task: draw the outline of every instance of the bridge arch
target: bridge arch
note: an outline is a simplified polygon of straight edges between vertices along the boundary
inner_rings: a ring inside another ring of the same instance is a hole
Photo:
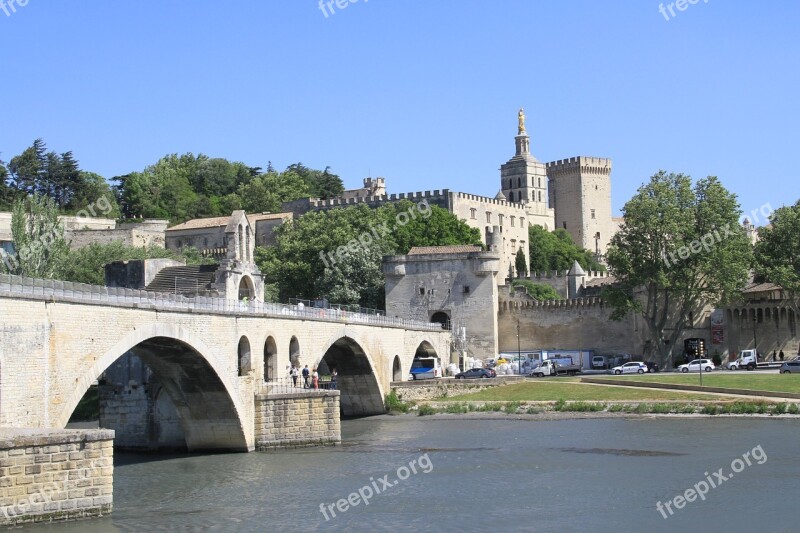
[[[237,388],[228,377],[232,370],[212,356],[212,351],[191,333],[180,327],[163,324],[155,324],[144,327],[139,327],[107,350],[98,358],[90,361],[75,380],[74,392],[62,404],[61,412],[54,413],[56,427],[64,428],[77,405],[92,383],[96,381],[106,369],[127,352],[131,352],[148,365],[179,413],[188,451],[216,450],[235,451],[253,451],[252,436],[245,428],[243,417],[247,413]]]
[[[242,336],[239,341],[237,350],[238,372],[238,376],[245,376],[252,371],[252,353],[249,340],[246,336]]]
[[[264,346],[263,363],[264,366],[263,371],[263,377],[264,381],[268,381],[276,379],[278,377],[276,373],[277,357],[277,345],[274,337],[270,335],[266,338]]]
[[[414,358],[425,357],[439,357],[432,343],[424,339],[418,346],[415,352]]]
[[[252,280],[248,275],[243,275],[240,281],[238,292],[238,298],[240,301],[246,298],[250,301],[254,301],[255,297],[255,292],[254,285]]]
[[[367,416],[385,413],[384,396],[383,390],[375,372],[376,367],[372,359],[359,340],[356,335],[347,335],[329,341],[318,366],[326,366],[331,371],[336,370],[338,374],[337,381],[337,387],[340,391],[340,407],[343,416]]]

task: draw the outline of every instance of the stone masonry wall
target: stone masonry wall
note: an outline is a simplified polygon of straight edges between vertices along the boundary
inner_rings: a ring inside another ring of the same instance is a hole
[[[107,430],[53,430],[31,429],[0,429],[0,527],[32,522],[39,522],[101,516],[111,512],[113,501],[113,444],[114,432]]]
[[[340,394],[338,390],[262,395],[255,395],[255,444],[257,450],[327,445],[338,445],[341,441],[340,412]]]

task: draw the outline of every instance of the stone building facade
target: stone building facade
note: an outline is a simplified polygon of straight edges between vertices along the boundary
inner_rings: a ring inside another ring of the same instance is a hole
[[[347,192],[340,197],[329,199],[308,198],[285,203],[282,208],[299,216],[310,211],[319,211],[364,204],[374,208],[389,203],[405,200],[426,202],[448,210],[468,225],[479,230],[484,244],[488,247],[491,240],[500,256],[498,283],[503,284],[508,276],[515,275],[515,259],[517,251],[521,248],[529,265],[528,240],[528,226],[539,225],[550,231],[565,226],[577,244],[601,256],[620,223],[612,222],[611,191],[611,160],[602,158],[579,157],[547,163],[540,162],[530,153],[530,140],[525,127],[525,116],[521,109],[514,156],[500,167],[500,187],[496,196],[489,197],[444,189],[403,194],[387,194],[385,178],[365,179],[363,188]],[[499,235],[494,234],[494,227],[499,228]]]

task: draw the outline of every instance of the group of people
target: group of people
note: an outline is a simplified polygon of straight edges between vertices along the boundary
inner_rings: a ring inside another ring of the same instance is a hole
[[[302,377],[303,388],[308,389],[312,388],[315,390],[319,390],[320,379],[316,366],[310,371],[308,365],[305,365],[301,371],[297,366],[291,366],[289,370],[289,376],[291,377],[293,386],[298,387],[298,378]],[[337,389],[337,382],[338,372],[334,367],[331,372],[330,389]]]

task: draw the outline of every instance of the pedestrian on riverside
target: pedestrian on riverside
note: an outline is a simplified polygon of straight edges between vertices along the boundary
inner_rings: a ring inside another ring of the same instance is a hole
[[[778,357],[777,351],[774,350],[772,356],[772,360],[773,362],[777,361],[777,355]]]
[[[336,388],[337,390],[337,379],[338,373],[335,367],[332,371],[331,376],[331,388],[335,390]]]
[[[298,371],[297,367],[293,366],[292,366],[289,373],[291,378],[292,378],[293,387],[297,387]]]
[[[309,380],[310,372],[307,364],[305,366],[302,371],[303,380],[304,384],[304,388],[309,388]]]
[[[785,357],[783,350],[781,350],[779,354],[780,360],[782,362],[784,361],[784,357]]]
[[[312,376],[313,388],[316,390],[320,389],[319,388],[319,375],[317,371],[316,366],[313,370]]]

